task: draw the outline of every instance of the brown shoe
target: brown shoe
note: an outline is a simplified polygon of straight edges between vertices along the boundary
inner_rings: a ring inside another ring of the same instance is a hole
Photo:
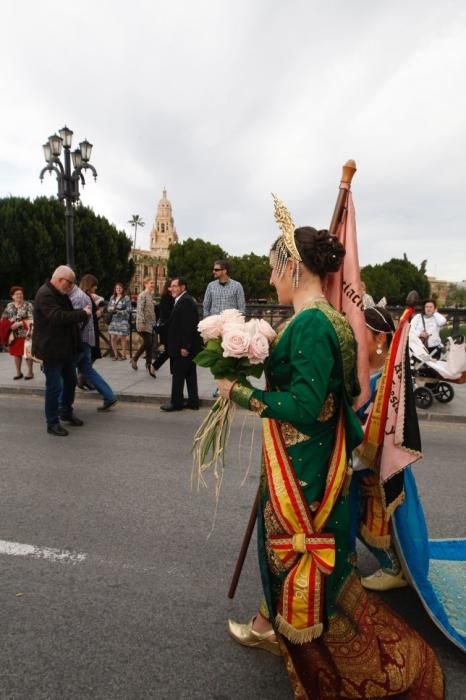
[[[131,359],[130,363],[133,370],[138,370],[137,362],[133,359]]]

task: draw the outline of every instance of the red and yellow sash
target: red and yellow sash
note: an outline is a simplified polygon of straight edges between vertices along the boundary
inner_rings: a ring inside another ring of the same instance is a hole
[[[412,308],[407,308],[403,313],[389,349],[377,390],[371,414],[366,425],[364,441],[359,454],[362,461],[368,466],[374,469],[378,468],[385,435],[386,421],[393,384],[393,376],[395,368],[395,362],[402,337],[402,331],[404,324],[408,322],[414,312]]]
[[[344,421],[341,408],[337,427],[335,441],[330,460],[324,496],[314,516],[311,513],[287,453],[279,422],[268,418],[262,419],[265,464],[271,504],[275,516],[280,524],[284,534],[269,537],[271,546],[283,563],[291,566],[283,583],[276,619],[277,630],[293,643],[304,643],[321,635],[323,630],[323,609],[324,575],[332,573],[335,563],[335,541],[333,535],[321,532],[345,483],[347,460]]]

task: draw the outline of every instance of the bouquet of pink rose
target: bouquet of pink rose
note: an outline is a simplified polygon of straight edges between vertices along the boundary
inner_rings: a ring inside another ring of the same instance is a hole
[[[200,366],[209,368],[215,379],[225,378],[240,381],[249,376],[260,378],[263,372],[264,362],[269,355],[271,343],[277,335],[270,324],[261,319],[252,319],[247,322],[242,314],[235,309],[224,311],[220,314],[207,317],[199,323],[198,329],[206,345],[204,349],[193,360]],[[215,403],[208,415],[194,436],[193,450],[194,454],[194,464],[193,477],[197,477],[197,484],[204,483],[203,473],[213,465],[216,482],[216,493],[218,498],[226,448],[230,431],[234,405],[231,400],[220,397]]]

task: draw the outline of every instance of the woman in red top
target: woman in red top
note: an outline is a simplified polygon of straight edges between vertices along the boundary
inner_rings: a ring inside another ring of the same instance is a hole
[[[12,379],[17,380],[23,378],[23,374],[21,370],[24,349],[25,339],[31,337],[32,331],[33,308],[31,303],[24,300],[24,292],[22,287],[15,286],[10,289],[10,296],[13,300],[6,307],[3,314],[3,318],[8,320],[10,324],[9,332],[13,331],[14,339],[9,343],[8,348],[10,355],[14,356],[16,374]],[[28,373],[24,378],[27,380],[33,378],[32,363],[32,359],[26,359],[26,363],[28,368]]]

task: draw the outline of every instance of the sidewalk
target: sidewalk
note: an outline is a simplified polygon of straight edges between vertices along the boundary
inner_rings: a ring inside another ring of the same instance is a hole
[[[110,385],[121,401],[145,402],[160,404],[169,401],[171,385],[171,379],[168,360],[158,372],[155,380],[151,378],[145,369],[143,359],[139,361],[137,371],[133,370],[129,362],[117,361],[105,358],[97,361],[95,367]],[[42,395],[45,389],[45,379],[38,364],[34,364],[35,379],[29,381],[22,380],[12,381],[15,373],[13,360],[8,353],[0,352],[0,394]],[[466,385],[452,385],[456,395],[449,404],[442,404],[435,400],[427,411],[418,410],[420,419],[451,422],[466,423]],[[198,376],[199,394],[202,406],[212,405],[214,401],[212,395],[215,389],[215,384],[209,370],[198,367]],[[77,389],[77,397],[101,402],[101,396],[95,392],[87,392]],[[23,362],[23,373],[27,370]]]

